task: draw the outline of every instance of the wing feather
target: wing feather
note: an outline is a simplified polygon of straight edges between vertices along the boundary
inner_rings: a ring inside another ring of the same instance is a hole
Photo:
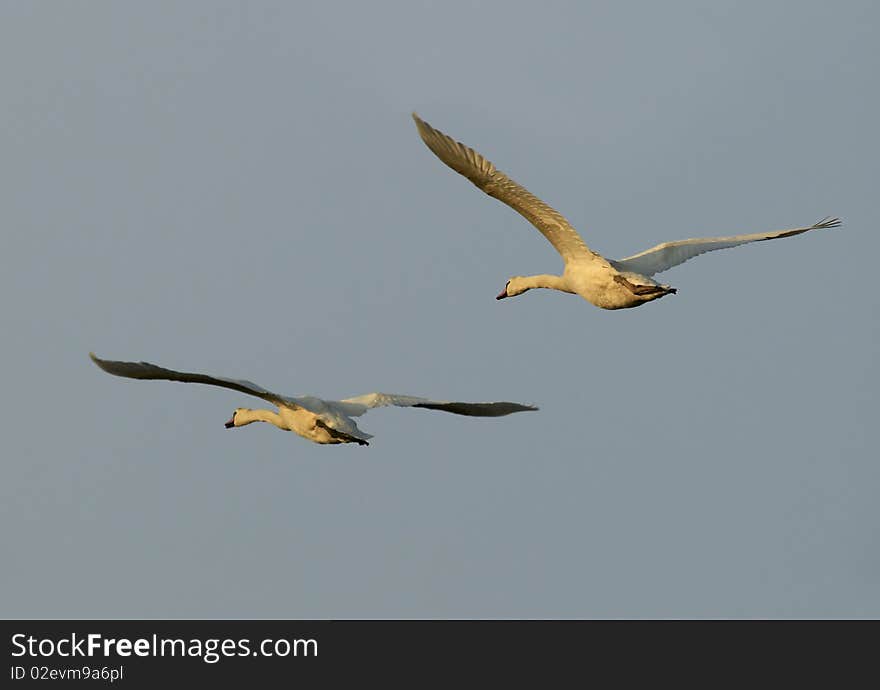
[[[589,249],[579,234],[561,214],[500,171],[489,161],[473,149],[455,140],[433,127],[413,113],[413,117],[422,140],[435,155],[448,166],[468,179],[481,190],[511,207],[536,227],[554,247],[566,261],[573,259],[606,261],[603,257]]]
[[[839,219],[828,217],[811,226],[768,232],[722,237],[689,239],[663,243],[640,253],[612,263],[619,271],[629,271],[649,277],[667,270],[703,253],[737,246],[748,243],[789,237],[807,232],[811,230],[837,227],[842,224]]]
[[[212,376],[198,373],[182,372],[164,368],[147,362],[128,362],[104,360],[90,352],[89,356],[96,365],[104,371],[115,376],[145,380],[164,380],[189,383],[198,383],[222,387],[261,398],[276,405],[283,404],[290,404],[289,400],[247,380],[238,380]]]
[[[352,416],[360,416],[370,409],[385,406],[413,407],[438,410],[460,415],[486,417],[494,417],[503,416],[522,411],[535,411],[538,407],[511,402],[459,402],[437,401],[419,397],[395,394],[381,393],[371,393],[339,401],[345,414]]]

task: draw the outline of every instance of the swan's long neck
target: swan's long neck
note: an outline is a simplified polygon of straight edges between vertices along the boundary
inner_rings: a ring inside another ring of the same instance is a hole
[[[547,274],[540,274],[538,275],[512,278],[509,283],[508,289],[508,293],[514,292],[515,294],[519,294],[533,288],[542,288],[553,289],[569,293],[573,292],[563,276]]]
[[[287,426],[283,421],[280,415],[272,410],[264,409],[242,409],[236,412],[235,419],[235,426],[243,426],[255,422],[265,422],[270,423],[281,429],[288,430]]]

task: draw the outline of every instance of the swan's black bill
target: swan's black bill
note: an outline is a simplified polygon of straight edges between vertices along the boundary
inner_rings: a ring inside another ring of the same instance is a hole
[[[228,429],[234,427],[234,414],[233,417],[225,423],[224,427]]]
[[[496,300],[500,300],[509,297],[507,293],[507,289],[505,286],[505,289],[500,293],[496,296]]]

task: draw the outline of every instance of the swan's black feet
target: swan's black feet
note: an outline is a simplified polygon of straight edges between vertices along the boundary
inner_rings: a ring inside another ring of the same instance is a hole
[[[674,294],[678,291],[674,288],[670,288],[657,285],[642,285],[634,284],[623,276],[618,274],[613,277],[614,281],[630,290],[634,295],[641,296],[662,296],[668,294]]]

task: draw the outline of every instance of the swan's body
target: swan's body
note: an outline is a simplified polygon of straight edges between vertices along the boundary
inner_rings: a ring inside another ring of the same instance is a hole
[[[532,288],[549,288],[579,295],[596,306],[606,309],[631,308],[675,292],[674,288],[657,282],[651,277],[702,253],[748,243],[792,236],[815,229],[837,227],[841,222],[836,218],[827,218],[811,226],[770,232],[721,237],[692,239],[663,243],[651,249],[618,261],[607,259],[589,248],[577,232],[563,216],[499,170],[479,153],[430,126],[413,113],[420,136],[431,151],[447,165],[468,179],[484,192],[508,205],[527,219],[538,229],[562,256],[565,266],[563,275],[516,276],[511,278],[497,299],[518,295]]]
[[[404,395],[372,393],[339,401],[331,401],[311,396],[289,397],[273,393],[252,382],[170,370],[145,362],[126,362],[102,360],[90,352],[91,360],[105,372],[121,377],[199,383],[223,387],[261,398],[277,406],[278,410],[238,408],[225,426],[229,428],[242,426],[255,422],[267,422],[320,444],[356,443],[366,446],[371,435],[360,430],[352,418],[362,415],[370,409],[382,406],[414,407],[445,411],[466,416],[496,417],[522,411],[538,410],[536,407],[509,402],[470,403],[437,401]]]

